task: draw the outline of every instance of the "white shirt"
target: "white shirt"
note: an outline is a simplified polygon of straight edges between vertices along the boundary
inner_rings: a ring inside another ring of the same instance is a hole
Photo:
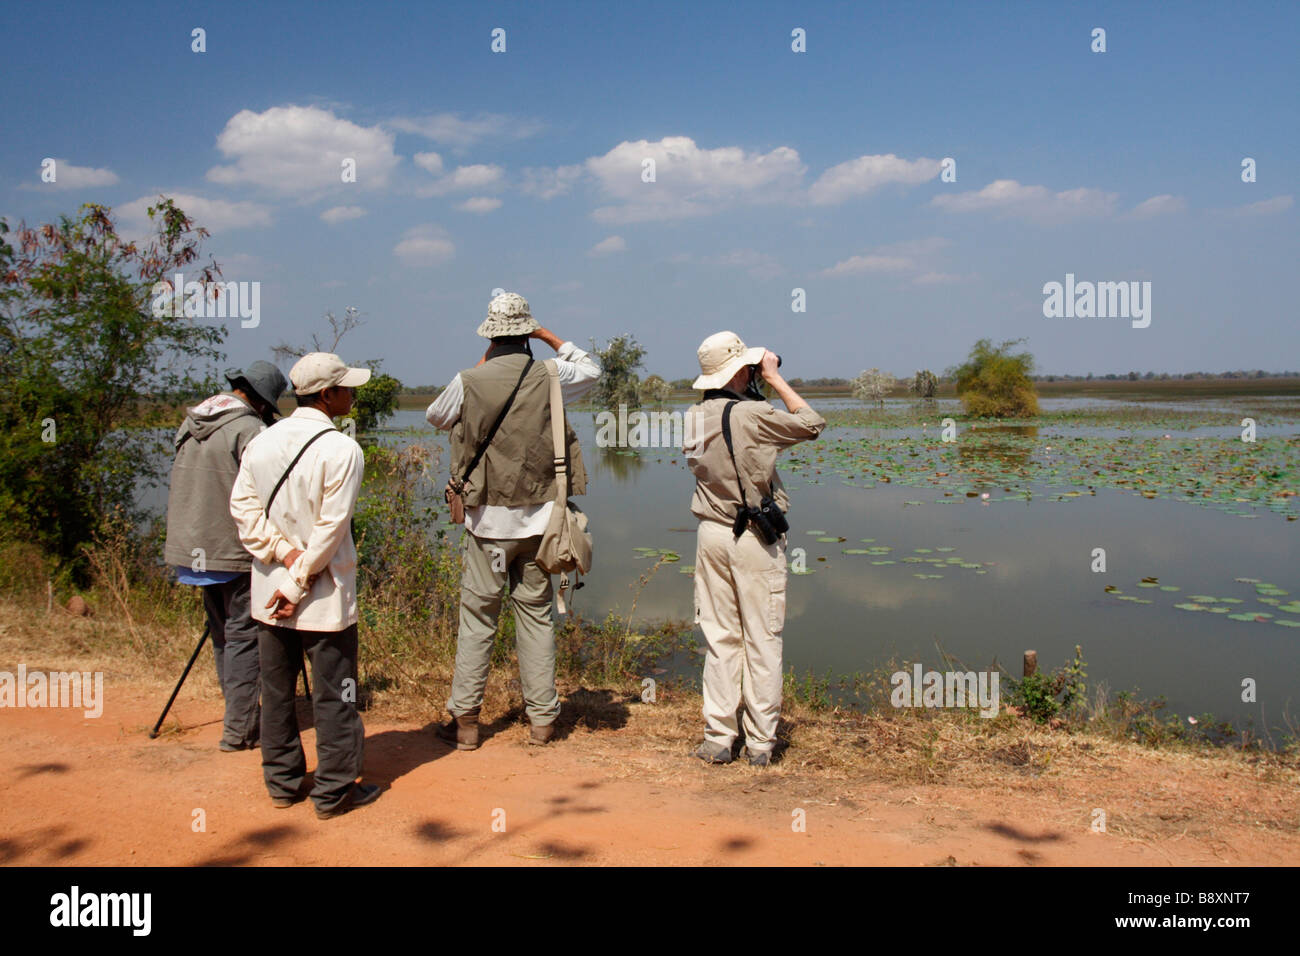
[[[243,545],[254,558],[251,585],[252,618],[265,624],[311,631],[339,631],[357,622],[356,553],[351,533],[351,520],[363,478],[364,456],[359,444],[336,429],[327,415],[314,408],[302,407],[253,438],[246,447],[230,499],[230,509]],[[278,491],[268,516],[264,504],[287,467],[309,439],[328,428],[328,432],[311,444]],[[275,620],[267,606],[277,589],[299,608],[293,617]],[[295,548],[304,551],[291,568],[284,568],[282,560]],[[307,578],[323,571],[308,592]]]
[[[482,505],[465,508],[465,529],[479,538],[518,539],[544,534],[551,515],[553,500],[526,506]],[[556,365],[564,403],[569,404],[588,392],[603,373],[598,363],[586,352],[567,340],[558,347]],[[426,411],[426,417],[430,424],[441,430],[450,430],[460,418],[464,397],[463,384],[459,372]]]

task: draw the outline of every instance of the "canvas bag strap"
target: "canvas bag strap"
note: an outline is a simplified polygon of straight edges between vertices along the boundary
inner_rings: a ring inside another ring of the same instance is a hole
[[[565,442],[563,399],[556,361],[548,358],[545,362],[550,379],[550,411],[556,485],[557,490],[554,508],[567,509],[568,485],[568,472]],[[566,591],[571,595],[575,588],[578,575],[575,570],[571,580],[568,572],[563,572],[556,593],[556,609],[559,614],[567,614]]]
[[[270,495],[265,506],[264,510],[268,515],[271,507],[279,491],[293,469],[311,445],[326,434],[338,430],[331,426],[313,435],[302,447],[279,478]]]
[[[530,356],[525,364],[511,393],[486,435],[478,447],[465,472],[461,479],[462,487],[478,464],[504,420],[515,398],[524,379],[535,360]]]

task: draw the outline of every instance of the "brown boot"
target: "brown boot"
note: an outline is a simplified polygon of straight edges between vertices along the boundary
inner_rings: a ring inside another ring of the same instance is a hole
[[[480,709],[476,707],[462,715],[454,716],[437,728],[437,734],[439,738],[449,743],[453,743],[458,750],[473,750],[479,748],[479,725],[478,720]]]
[[[555,723],[545,725],[531,725],[530,732],[529,743],[533,745],[545,745],[554,737]]]

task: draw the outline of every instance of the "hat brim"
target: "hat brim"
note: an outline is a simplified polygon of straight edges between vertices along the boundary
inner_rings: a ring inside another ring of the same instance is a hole
[[[370,369],[349,367],[345,373],[336,384],[339,386],[356,388],[366,384],[370,380],[372,373]]]
[[[477,330],[478,335],[488,339],[507,336],[527,335],[541,328],[540,324],[530,315],[514,317],[489,316],[481,323]]]
[[[751,347],[729,360],[715,372],[701,375],[693,382],[692,388],[698,390],[704,390],[722,387],[728,383],[731,379],[742,367],[759,364],[767,349],[760,347]]]

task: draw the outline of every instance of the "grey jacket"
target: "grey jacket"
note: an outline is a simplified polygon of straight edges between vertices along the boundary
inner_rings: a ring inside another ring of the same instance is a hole
[[[231,393],[220,393],[191,408],[175,436],[176,455],[171,470],[164,555],[167,565],[195,567],[196,559],[192,549],[203,549],[203,568],[210,571],[251,571],[252,558],[241,544],[230,510],[230,496],[246,444],[266,427],[251,407]]]

